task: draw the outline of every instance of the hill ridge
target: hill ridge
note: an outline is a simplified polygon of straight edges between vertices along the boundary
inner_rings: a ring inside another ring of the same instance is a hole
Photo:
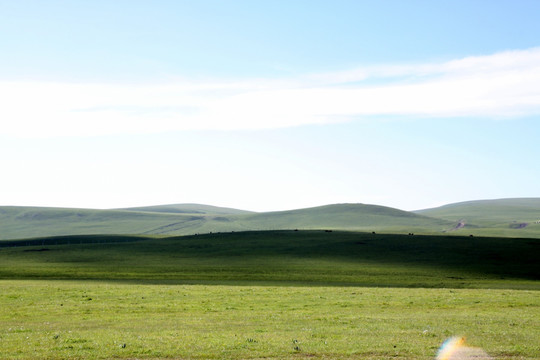
[[[255,213],[251,211],[233,208],[210,205],[195,203],[177,203],[175,204],[169,204],[145,206],[111,209],[112,210],[138,211],[147,212],[179,213],[194,214],[240,214]]]
[[[381,205],[358,203],[337,203],[298,209],[264,212],[257,212],[193,203],[160,205],[114,209],[60,208],[28,206],[0,206],[0,240],[49,236],[107,234],[140,235],[185,235],[201,233],[255,230],[284,230],[291,229],[314,230],[318,229],[394,233],[442,234],[448,232],[458,235],[478,235],[517,237],[540,237],[540,223],[535,223],[540,217],[540,198],[512,198],[508,199],[480,200],[450,204],[436,208],[413,211],[407,211]]]

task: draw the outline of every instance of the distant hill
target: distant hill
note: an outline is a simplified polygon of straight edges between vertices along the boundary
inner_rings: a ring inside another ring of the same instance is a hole
[[[239,215],[218,216],[206,217],[206,222],[199,224],[198,233],[259,230],[303,229],[301,230],[316,229],[363,231],[403,232],[407,233],[411,232],[438,233],[447,228],[454,226],[451,222],[432,218],[388,207],[362,204],[337,204],[310,208],[285,211],[268,212]],[[184,224],[176,224],[167,228],[167,234],[178,234],[183,233]]]
[[[382,206],[359,204],[341,204],[278,212],[256,213],[241,210],[194,204],[180,204],[122,209],[106,210],[31,207],[0,207],[0,239],[14,239],[46,236],[99,234],[183,235],[201,233],[255,230],[304,229],[354,230],[369,231],[439,233],[442,229],[454,226],[450,222]]]
[[[376,232],[403,234],[413,233],[424,234],[441,234],[501,236],[512,237],[540,237],[540,210],[540,199],[503,199],[465,202],[436,208],[409,212],[383,206],[363,204],[336,204],[296,210],[258,213],[242,210],[197,204],[179,204],[105,210],[10,206],[0,207],[0,240],[50,236],[114,234],[133,235],[178,235],[255,230],[312,230],[316,229]]]
[[[451,222],[431,218],[421,215],[388,207],[363,204],[335,204],[323,206],[296,210],[261,213],[243,216],[240,222],[253,228],[274,230],[281,229],[331,229],[375,231],[388,231],[392,230],[409,232],[417,230],[422,231],[438,231],[452,225]]]
[[[509,199],[483,200],[463,202],[445,205],[440,207],[415,211],[415,213],[428,216],[442,219],[453,222],[461,222],[467,230],[481,230],[483,234],[489,235],[506,236],[530,236],[536,234],[540,237],[540,215],[540,198],[511,198]]]
[[[154,234],[159,233],[159,229],[165,228],[173,224],[183,224],[187,227],[191,225],[196,228],[200,222],[205,221],[205,216],[128,211],[124,210],[105,210],[35,207],[0,207],[0,239],[11,239],[35,237],[67,235],[98,234]]]

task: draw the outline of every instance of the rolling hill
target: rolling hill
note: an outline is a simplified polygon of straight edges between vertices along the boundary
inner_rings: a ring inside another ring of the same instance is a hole
[[[50,236],[108,234],[157,235],[185,235],[218,232],[295,229],[305,230],[314,229],[398,233],[476,235],[515,237],[540,237],[540,224],[535,223],[540,217],[540,198],[475,201],[448,205],[438,208],[409,212],[382,206],[362,204],[336,204],[303,209],[259,213],[236,209],[196,204],[177,204],[107,210],[10,206],[0,207],[0,240]]]
[[[25,207],[0,207],[0,239],[10,239],[49,236],[95,234],[135,234],[158,233],[157,229],[161,229],[172,224],[182,223],[187,226],[191,225],[195,227],[205,217],[198,215],[151,213],[121,210],[102,210],[59,208]]]
[[[287,229],[316,229],[370,231],[387,231],[410,232],[417,231],[436,232],[453,225],[451,222],[432,218],[422,215],[382,206],[362,204],[336,204],[296,210],[260,213],[243,216],[239,221],[243,225],[252,229],[266,229],[270,230]]]
[[[448,221],[461,223],[463,228],[454,230],[462,233],[466,231],[474,234],[478,234],[494,236],[540,236],[540,198],[513,198],[509,199],[502,199],[470,201],[451,204],[435,208],[415,211],[415,213]]]
[[[106,210],[27,207],[0,207],[0,239],[12,239],[49,236],[95,234],[185,235],[200,233],[242,231],[250,230],[317,229],[399,232],[410,232],[419,231],[429,233],[439,232],[443,229],[455,226],[451,222],[382,206],[359,204],[339,204],[296,210],[260,213],[256,213],[240,210],[193,204],[179,204],[122,209]]]

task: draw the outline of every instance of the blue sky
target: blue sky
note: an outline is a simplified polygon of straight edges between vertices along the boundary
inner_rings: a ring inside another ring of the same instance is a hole
[[[3,175],[0,179],[0,205],[27,205],[104,208],[194,202],[262,211],[289,209],[343,202],[373,203],[410,210],[467,200],[512,197],[539,197],[540,153],[537,138],[540,133],[540,36],[539,1],[21,1],[0,1],[0,164]]]

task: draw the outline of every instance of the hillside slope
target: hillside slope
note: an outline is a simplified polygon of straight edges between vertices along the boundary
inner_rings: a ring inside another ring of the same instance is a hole
[[[367,231],[440,233],[444,229],[454,225],[450,222],[431,218],[421,215],[381,206],[358,204],[338,204],[297,210],[263,213],[251,213],[238,210],[199,205],[187,206],[168,205],[159,207],[105,210],[23,207],[0,207],[0,239],[10,239],[65,235],[102,234],[182,235],[201,233],[255,230],[304,229],[333,229]],[[187,214],[183,211],[194,211]]]
[[[186,228],[196,228],[205,220],[205,216],[178,214],[149,213],[120,210],[102,210],[35,207],[0,207],[0,239],[11,239],[50,236],[91,234],[159,234],[170,226],[177,226],[181,224]],[[186,229],[185,233],[190,233]]]
[[[422,215],[382,206],[363,204],[334,204],[304,209],[253,214],[242,217],[240,221],[244,226],[253,229],[267,229],[271,230],[282,229],[330,229],[376,231],[386,231],[411,232],[416,231],[437,232],[454,224],[448,221],[430,218]]]
[[[162,280],[202,283],[209,281],[224,283],[240,281],[289,283],[293,282],[372,286],[423,287],[490,287],[539,289],[540,267],[535,252],[540,244],[540,239],[518,239],[475,237],[378,234],[335,231],[331,233],[318,231],[264,231],[209,234],[194,236],[157,238],[153,237],[101,236],[72,236],[61,238],[47,238],[32,241],[24,240],[0,243],[0,279],[21,278],[87,279]]]
[[[415,211],[418,214],[442,219],[453,222],[460,222],[466,226],[462,229],[455,229],[462,231],[476,232],[480,231],[482,234],[504,236],[540,236],[540,198],[512,198],[505,199],[469,201],[445,205],[440,207]]]
[[[362,204],[335,204],[303,209],[261,213],[196,204],[182,204],[106,210],[30,207],[0,207],[0,240],[49,236],[95,234],[170,235],[184,235],[217,232],[226,232],[251,230],[314,229],[396,233],[439,234],[443,233],[461,235],[517,237],[540,237],[540,199],[504,199],[467,202],[447,205],[439,208],[409,212],[382,206]]]

